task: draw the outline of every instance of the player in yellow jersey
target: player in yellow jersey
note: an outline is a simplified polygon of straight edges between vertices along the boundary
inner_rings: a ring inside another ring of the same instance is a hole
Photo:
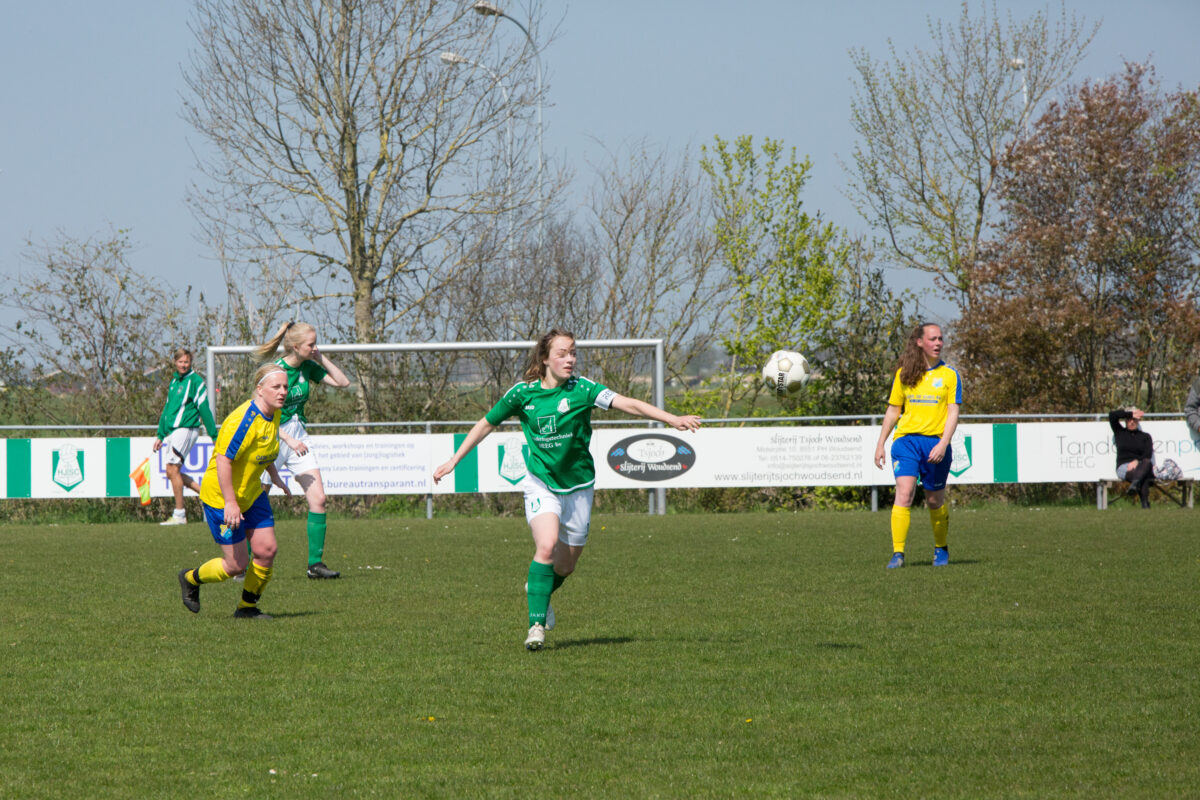
[[[896,487],[891,519],[893,554],[887,565],[889,569],[904,566],[904,553],[918,477],[924,490],[934,535],[934,566],[948,566],[948,510],[945,504],[945,489],[952,460],[950,443],[957,425],[962,398],[962,386],[957,372],[940,359],[945,338],[939,325],[922,322],[910,333],[894,379],[875,454],[875,465],[882,470],[885,462],[885,444],[894,427],[896,433],[891,450]]]
[[[181,570],[178,575],[184,606],[193,613],[200,611],[199,592],[201,584],[220,582],[245,573],[244,589],[234,617],[271,619],[257,608],[257,603],[271,576],[271,569],[277,549],[272,508],[260,480],[264,470],[270,474],[272,482],[291,494],[273,466],[279,451],[279,418],[288,390],[286,371],[273,363],[258,368],[252,398],[241,405],[223,421],[217,436],[212,456],[201,484],[200,498],[206,522],[223,555],[192,569]],[[253,561],[249,557],[248,543],[253,549]]]

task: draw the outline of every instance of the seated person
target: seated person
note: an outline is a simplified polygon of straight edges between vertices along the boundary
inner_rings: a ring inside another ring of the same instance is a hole
[[[1109,422],[1113,432],[1117,461],[1116,472],[1118,479],[1130,481],[1129,494],[1139,494],[1142,508],[1150,508],[1149,492],[1154,480],[1154,457],[1152,436],[1140,429],[1139,421],[1145,413],[1137,408],[1112,410],[1109,414]]]

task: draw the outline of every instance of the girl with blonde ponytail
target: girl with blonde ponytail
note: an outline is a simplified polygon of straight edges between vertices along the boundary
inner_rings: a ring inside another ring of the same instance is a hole
[[[307,528],[308,542],[308,561],[307,576],[311,579],[330,579],[339,577],[340,573],[327,567],[322,560],[326,537],[326,497],[320,470],[307,433],[305,410],[313,383],[342,388],[349,386],[349,378],[317,347],[317,332],[311,324],[289,321],[281,326],[274,337],[255,350],[253,355],[260,360],[270,358],[282,347],[284,354],[273,362],[286,374],[288,391],[281,415],[280,431],[281,446],[275,466],[281,473],[286,467],[304,491],[308,506]]]

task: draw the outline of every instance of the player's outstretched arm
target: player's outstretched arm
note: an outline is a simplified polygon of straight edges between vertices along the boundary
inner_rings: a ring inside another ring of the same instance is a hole
[[[682,431],[686,430],[695,431],[701,427],[701,419],[696,415],[675,415],[643,401],[617,394],[612,403],[612,407],[618,410],[632,415],[656,420]]]
[[[488,422],[486,418],[481,418],[471,429],[454,455],[450,460],[439,466],[433,471],[433,479],[435,483],[439,483],[441,479],[453,471],[459,461],[497,427]]]

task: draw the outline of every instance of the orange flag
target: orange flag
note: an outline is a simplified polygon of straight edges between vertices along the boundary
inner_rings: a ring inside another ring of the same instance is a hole
[[[141,505],[147,505],[151,503],[150,490],[150,469],[149,458],[147,458],[131,472],[129,476],[134,482],[139,492]]]

